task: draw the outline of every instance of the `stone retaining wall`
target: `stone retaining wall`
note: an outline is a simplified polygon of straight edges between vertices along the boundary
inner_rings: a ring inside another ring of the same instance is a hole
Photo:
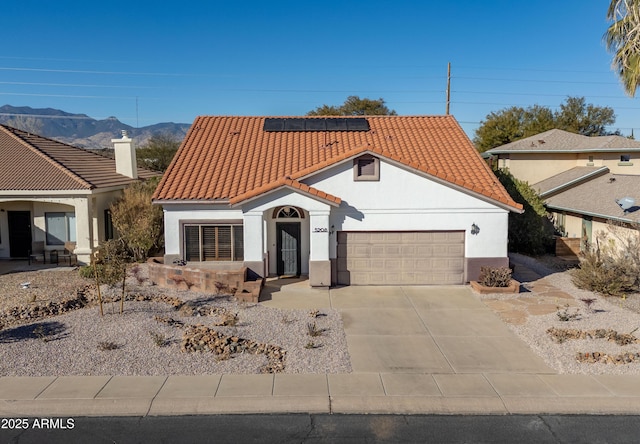
[[[210,293],[224,293],[231,294],[240,299],[257,303],[262,282],[246,282],[247,268],[243,267],[232,270],[219,270],[207,268],[196,268],[189,266],[167,265],[152,257],[148,260],[149,272],[149,279],[155,284],[164,288],[173,288]]]

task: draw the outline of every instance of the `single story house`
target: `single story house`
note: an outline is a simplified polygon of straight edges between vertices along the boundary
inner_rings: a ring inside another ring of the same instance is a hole
[[[563,236],[581,239],[581,249],[593,241],[594,234],[600,231],[608,233],[612,224],[616,225],[619,233],[636,234],[640,224],[640,175],[631,175],[613,174],[605,167],[594,168],[584,167],[577,167],[535,184],[535,187],[545,201],[545,206],[552,216],[555,226]]]
[[[607,232],[610,222],[614,222],[622,233],[637,235],[640,218],[640,142],[617,135],[590,137],[554,129],[489,150],[484,154],[492,156],[498,167],[507,169],[514,177],[528,182],[542,197],[559,233],[568,238],[581,239],[581,249],[590,242],[598,231]]]
[[[159,173],[136,167],[135,151],[130,140],[124,133],[122,139],[111,140],[115,146],[115,160],[87,150],[78,148],[4,125],[0,125],[0,258],[26,258],[30,251],[35,251],[34,244],[42,244],[45,261],[52,250],[63,250],[68,242],[75,243],[75,253],[80,263],[88,263],[92,252],[102,240],[109,238],[113,235],[109,210],[110,204],[122,195],[122,190],[134,181],[154,177]]]
[[[507,227],[509,212],[522,212],[522,207],[509,196],[452,116],[282,117],[200,116],[194,122],[153,196],[154,203],[164,206],[166,264],[178,259],[193,263],[206,261],[219,267],[246,266],[260,277],[308,275],[310,286],[410,284],[461,284],[477,278],[481,266],[507,266]]]

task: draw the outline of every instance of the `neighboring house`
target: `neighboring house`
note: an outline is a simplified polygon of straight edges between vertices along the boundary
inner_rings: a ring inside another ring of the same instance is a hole
[[[607,167],[611,173],[640,175],[640,142],[620,136],[605,136],[589,137],[557,129],[553,129],[548,131],[488,150],[485,153],[494,157],[495,165],[499,168],[507,168],[513,176],[530,184],[535,184],[558,174],[563,173],[575,167]]]
[[[614,221],[624,229],[637,230],[635,223],[640,222],[640,157],[640,142],[620,136],[607,136],[589,137],[554,129],[486,151],[499,168],[507,168],[514,177],[528,182],[543,198],[559,232],[568,237],[582,239],[582,246],[591,241],[595,232],[606,231],[608,221]],[[636,202],[625,210],[617,202],[624,198],[631,198]]]
[[[477,277],[481,266],[507,266],[507,227],[509,211],[522,212],[522,206],[511,199],[452,116],[296,117],[201,117],[196,118],[177,154],[154,194],[154,202],[163,206],[165,226],[165,264],[180,259],[190,262],[217,261],[216,267],[246,266],[259,276],[308,275],[311,286],[390,284],[461,284]]]
[[[159,174],[136,167],[135,151],[125,133],[122,139],[114,139],[116,159],[111,159],[92,152],[65,144],[4,125],[0,125],[0,258],[26,258],[36,242],[44,246],[46,261],[51,250],[64,250],[66,241],[75,243],[75,253],[80,263],[88,263],[92,252],[101,241],[112,236],[113,230],[108,209],[110,204],[121,195],[124,188],[136,180],[150,178]]]

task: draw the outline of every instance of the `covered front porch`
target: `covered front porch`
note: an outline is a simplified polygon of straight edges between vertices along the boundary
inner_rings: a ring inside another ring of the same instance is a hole
[[[330,224],[331,203],[290,189],[279,189],[243,204],[244,265],[263,277],[272,276],[289,277],[308,276],[308,284],[313,287],[329,287],[332,283],[332,275],[330,255],[330,242],[335,233]]]
[[[100,240],[105,238],[99,234],[110,229],[107,213],[104,219],[99,217],[99,204],[93,196],[79,196],[77,197],[32,197],[0,198],[0,259],[9,259],[28,258],[36,252],[48,263],[52,252],[62,252],[72,244],[75,248],[74,253],[80,263],[89,263],[92,251],[96,248]]]

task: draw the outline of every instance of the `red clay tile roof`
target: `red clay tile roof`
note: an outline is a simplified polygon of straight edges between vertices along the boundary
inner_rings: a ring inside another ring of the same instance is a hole
[[[315,172],[361,153],[370,152],[453,184],[517,210],[523,207],[512,199],[490,170],[453,116],[367,116],[370,126],[370,131],[264,132],[263,127],[265,117],[217,116],[201,116],[196,118],[178,152],[155,192],[153,199],[163,201],[171,200],[184,201],[220,200],[235,203],[285,185],[286,178],[296,181]]]
[[[29,133],[4,125],[0,125],[0,190],[25,191],[48,190],[86,190],[129,184],[135,180],[115,172],[115,160],[92,152]],[[143,179],[151,178],[160,174],[138,167],[138,176]]]
[[[339,205],[342,202],[340,198],[324,192],[315,188],[302,183],[289,177],[286,177],[252,190],[230,199],[230,204],[236,204],[246,200],[269,192],[282,187],[290,187],[327,201],[331,204]]]

